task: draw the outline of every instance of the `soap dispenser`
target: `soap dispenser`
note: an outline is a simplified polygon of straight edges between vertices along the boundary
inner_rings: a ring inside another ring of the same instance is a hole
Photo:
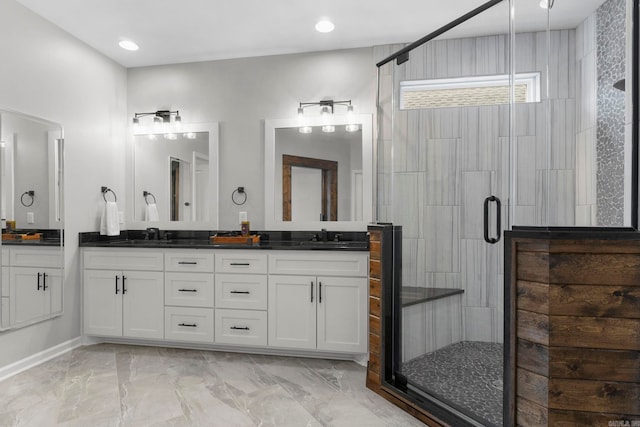
[[[249,237],[250,233],[250,222],[248,221],[247,212],[240,212],[239,217],[241,228],[241,235],[245,237]]]

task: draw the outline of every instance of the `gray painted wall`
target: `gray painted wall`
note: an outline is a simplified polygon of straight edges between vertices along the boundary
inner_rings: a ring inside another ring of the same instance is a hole
[[[327,98],[338,100],[351,99],[357,114],[373,114],[375,107],[376,73],[371,48],[250,58],[128,69],[128,111],[129,121],[135,112],[153,111],[164,108],[179,109],[185,123],[220,122],[220,140],[219,229],[238,229],[238,211],[248,211],[252,229],[264,229],[264,119],[296,118],[298,103],[318,101]],[[235,206],[231,200],[232,190],[243,185],[248,195],[247,203],[242,206]],[[304,114],[320,114],[308,108]]]
[[[107,185],[119,193],[125,190],[123,159],[126,117],[126,70],[12,0],[0,0],[0,49],[3,65],[0,69],[0,107],[15,110],[61,123],[65,130],[65,200],[66,230],[64,298],[64,316],[21,329],[0,334],[0,367],[4,366],[76,337],[80,336],[80,293],[78,232],[97,230],[99,225],[99,213],[102,207],[101,185]]]

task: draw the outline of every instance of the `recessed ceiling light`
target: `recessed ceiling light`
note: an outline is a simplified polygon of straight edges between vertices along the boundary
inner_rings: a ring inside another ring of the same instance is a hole
[[[118,43],[120,47],[126,50],[132,51],[136,51],[140,48],[139,47],[136,43],[130,40],[122,40]]]
[[[317,31],[322,33],[326,33],[330,32],[334,30],[335,26],[331,21],[327,20],[320,20],[315,26],[315,27]]]

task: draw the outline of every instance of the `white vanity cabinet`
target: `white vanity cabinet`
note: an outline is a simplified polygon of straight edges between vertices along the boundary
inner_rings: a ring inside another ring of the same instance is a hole
[[[209,250],[171,250],[164,253],[165,283],[164,287],[165,299],[164,317],[165,339],[175,341],[214,343],[214,253]]]
[[[367,350],[368,252],[293,250],[221,249],[88,247],[83,249],[84,334],[96,336],[151,339],[223,347],[249,347],[253,349],[304,351],[309,353],[364,354]]]
[[[362,353],[367,352],[367,312],[368,282],[367,278],[368,258],[366,253],[292,252],[274,252],[269,258],[268,306],[269,320],[269,346],[302,349],[314,349],[339,352]]]
[[[215,318],[215,343],[226,344],[260,346],[267,346],[267,275],[268,255],[261,251],[249,250],[216,251],[215,298],[216,303]]]
[[[9,291],[10,287],[9,280],[9,249],[5,247],[2,247],[1,252],[1,257],[2,261],[1,272],[0,302],[0,330],[7,328],[10,326],[9,312],[10,308]]]
[[[88,248],[83,252],[84,273],[83,277],[84,301],[84,333],[89,335],[157,339],[162,339],[164,335],[164,292],[163,255],[161,251],[131,249],[123,250],[118,248],[110,249],[98,249]]]
[[[49,318],[62,312],[62,275],[61,264],[62,260],[59,248],[32,247],[3,248],[2,287],[2,319],[3,327],[17,327]]]

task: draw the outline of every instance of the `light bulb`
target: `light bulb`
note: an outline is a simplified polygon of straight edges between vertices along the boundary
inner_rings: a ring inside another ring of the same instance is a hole
[[[304,134],[308,134],[312,133],[312,127],[310,126],[303,126],[299,128],[299,132]]]
[[[321,110],[321,115],[324,116],[328,116],[330,114],[330,110],[328,106],[323,106]]]
[[[299,107],[298,110],[298,118],[301,119],[303,118],[304,112],[303,108],[301,107]]]
[[[174,125],[177,130],[180,130],[182,126],[182,122],[181,117],[179,114],[177,114],[174,119]]]

